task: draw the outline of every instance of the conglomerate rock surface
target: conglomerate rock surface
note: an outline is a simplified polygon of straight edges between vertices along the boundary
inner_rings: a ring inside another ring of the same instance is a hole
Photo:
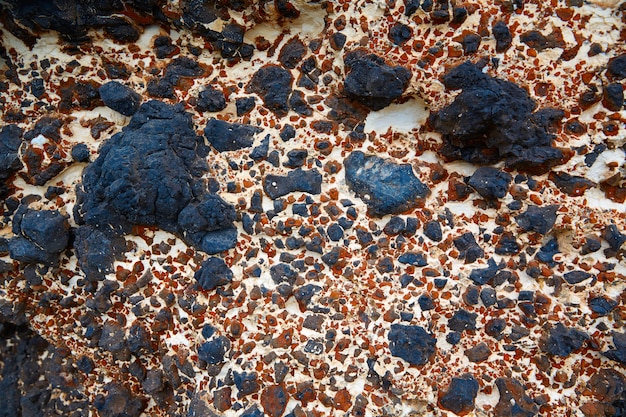
[[[626,414],[626,157],[624,93],[626,78],[626,9],[620,1],[494,2],[248,0],[5,0],[0,9],[0,416],[285,416],[622,416]]]

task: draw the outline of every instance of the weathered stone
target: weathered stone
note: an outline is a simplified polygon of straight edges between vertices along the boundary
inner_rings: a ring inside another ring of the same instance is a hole
[[[485,342],[482,342],[477,345],[471,348],[464,351],[465,354],[471,362],[482,362],[488,359],[492,352],[488,346]]]
[[[393,356],[397,356],[413,365],[424,365],[432,358],[435,353],[436,338],[431,334],[427,333],[425,329],[419,326],[410,326],[393,324],[388,336],[390,349]]]
[[[372,54],[367,55],[360,51],[356,51],[347,54],[344,60],[348,72],[344,82],[344,90],[346,94],[372,110],[379,110],[387,106],[396,99],[400,97],[407,87],[412,74],[409,70],[400,66],[391,67],[385,63],[384,59]]]
[[[532,205],[528,207],[527,211],[515,217],[518,224],[523,230],[530,232],[536,232],[542,234],[548,233],[552,228],[556,220],[557,215],[556,214],[559,207],[558,205],[553,205],[541,207]]]
[[[567,328],[561,323],[559,323],[549,329],[542,343],[542,350],[552,355],[566,357],[583,346],[584,342],[589,339],[589,336],[585,333],[579,330],[571,328]]]
[[[483,197],[487,199],[498,199],[502,198],[507,194],[509,185],[512,180],[512,175],[492,167],[479,167],[469,179],[468,184],[478,192]]]
[[[141,96],[129,87],[122,84],[116,81],[110,81],[99,88],[99,93],[102,100],[106,106],[120,113],[125,116],[132,116],[138,109],[141,102]]]
[[[201,267],[195,273],[194,277],[202,289],[206,291],[210,291],[213,290],[219,286],[227,285],[233,280],[233,274],[231,270],[221,258],[214,257],[210,257],[202,263]]]
[[[351,190],[364,200],[371,215],[379,217],[389,214],[397,214],[417,206],[428,194],[429,190],[414,174],[412,168],[409,164],[397,164],[391,161],[372,155],[367,155],[359,151],[354,151],[344,160],[346,181]]]
[[[497,378],[495,384],[498,389],[500,397],[498,402],[494,408],[494,415],[501,417],[532,417],[538,414],[538,408],[534,401],[525,393],[525,387],[515,379],[511,378]]]
[[[296,191],[305,192],[311,194],[319,194],[321,191],[322,176],[317,169],[314,169],[306,171],[299,168],[288,173],[287,176],[267,175],[264,180],[263,185],[265,191],[271,199],[275,199]]]
[[[462,416],[467,414],[473,410],[475,406],[475,400],[479,390],[479,385],[477,380],[470,374],[466,374],[460,377],[456,377],[452,378],[451,382],[446,391],[439,398],[439,403],[441,407]]]

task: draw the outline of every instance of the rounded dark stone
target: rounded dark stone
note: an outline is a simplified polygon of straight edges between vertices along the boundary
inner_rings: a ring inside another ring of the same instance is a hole
[[[106,106],[126,116],[132,116],[139,108],[141,101],[141,96],[129,87],[126,86],[116,81],[110,81],[99,88],[99,93],[102,100]]]

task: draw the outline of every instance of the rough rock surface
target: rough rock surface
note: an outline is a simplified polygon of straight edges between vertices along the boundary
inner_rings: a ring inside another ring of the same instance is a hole
[[[15,125],[5,125],[0,131],[0,198],[4,198],[8,193],[7,182],[11,177],[14,174],[22,168],[22,163],[19,158],[18,152],[21,144],[22,129]]]
[[[535,102],[524,89],[511,82],[491,77],[483,73],[477,65],[467,62],[451,70],[443,77],[443,84],[450,90],[463,90],[451,104],[431,116],[430,122],[434,129],[443,135],[444,144],[439,152],[447,159],[461,159],[478,164],[490,164],[503,159],[508,167],[529,171],[546,171],[551,167],[560,163],[564,156],[563,152],[551,144],[555,137],[550,131],[551,127],[562,119],[563,111],[553,109],[542,109],[535,111],[537,106]]]
[[[409,363],[413,365],[423,365],[427,363],[435,353],[435,349],[436,340],[433,336],[420,326],[393,325],[388,336],[390,344],[390,348],[392,355],[397,356]]]
[[[209,194],[200,177],[208,170],[204,158],[209,152],[201,137],[195,135],[189,115],[179,106],[171,106],[154,100],[142,105],[125,129],[107,141],[100,150],[99,157],[85,169],[82,183],[77,191],[78,203],[74,212],[77,222],[95,227],[104,233],[126,234],[131,232],[133,226],[154,226],[179,235],[192,245],[207,252],[215,253],[214,240],[219,240],[219,248],[223,247],[223,236],[215,233],[230,229],[235,216],[234,208],[215,195]],[[232,233],[229,233],[225,246],[233,247]]]
[[[379,1],[233,0],[4,0],[0,8],[0,416],[250,416],[254,417],[452,415],[618,417],[626,414],[626,340],[623,327],[626,286],[626,183],[624,133],[624,7],[616,1],[475,1],[470,3],[424,0]]]
[[[13,219],[13,232],[16,237],[12,238],[8,243],[10,257],[15,260],[29,264],[30,263],[52,264],[58,261],[59,256],[68,246],[70,235],[69,230],[70,228],[67,217],[55,210],[36,210],[23,206],[18,209]]]
[[[461,377],[453,378],[445,393],[439,398],[439,403],[442,408],[449,410],[458,415],[466,415],[474,409],[475,403],[475,399],[479,390],[479,385],[477,380],[471,375],[464,375]]]
[[[209,142],[218,152],[231,151],[249,147],[253,144],[255,134],[262,130],[253,126],[236,123],[230,123],[216,119],[210,119],[204,131],[205,136]]]
[[[406,68],[399,66],[392,67],[386,64],[383,58],[372,54],[365,54],[359,50],[346,55],[344,62],[349,71],[344,82],[344,90],[346,94],[372,110],[380,110],[390,104],[402,95],[406,89],[412,73]]]
[[[106,106],[126,116],[131,116],[138,110],[141,100],[140,95],[128,87],[116,81],[111,81],[101,86],[98,91],[102,100]]]
[[[414,174],[410,165],[406,164],[397,164],[374,155],[367,155],[359,151],[355,151],[349,155],[344,162],[346,173],[346,181],[352,191],[364,200],[373,216],[382,216],[388,214],[397,214],[417,206],[420,200],[428,194],[429,190]]]
[[[480,167],[469,179],[468,184],[478,192],[482,196],[488,199],[498,199],[503,197],[507,194],[509,185],[512,180],[512,176],[507,173],[491,167]]]

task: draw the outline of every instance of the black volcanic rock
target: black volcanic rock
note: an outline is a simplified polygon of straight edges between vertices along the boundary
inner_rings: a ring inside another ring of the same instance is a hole
[[[54,264],[69,243],[69,227],[68,218],[56,210],[36,210],[23,206],[18,209],[13,219],[13,232],[16,236],[9,241],[9,254],[12,259],[26,263],[33,263]]]
[[[344,83],[344,92],[349,96],[374,111],[382,109],[401,96],[408,86],[412,74],[409,70],[401,66],[390,66],[385,63],[384,59],[372,54],[365,55],[360,50],[346,54],[344,61],[348,71]]]
[[[265,191],[270,198],[275,199],[296,191],[305,192],[311,194],[319,194],[321,191],[322,176],[317,169],[305,170],[299,168],[291,171],[285,176],[271,175],[267,175],[264,180],[263,185]]]
[[[397,164],[389,160],[372,155],[367,155],[360,151],[354,151],[344,161],[346,181],[351,190],[365,202],[371,215],[379,217],[389,214],[397,214],[415,207],[428,195],[429,189],[414,174],[412,168],[409,164]]]
[[[98,411],[100,416],[105,417],[139,417],[146,406],[145,400],[140,397],[136,396],[123,384],[112,382],[104,386],[103,392],[107,395],[102,394],[98,395],[95,400],[94,405]]]
[[[298,37],[294,37],[287,42],[282,48],[279,54],[278,59],[281,64],[285,67],[289,69],[294,69],[301,61],[306,52],[306,48],[304,44]]]
[[[217,112],[223,110],[227,106],[225,97],[223,92],[215,89],[211,87],[199,92],[196,106],[197,110],[202,112],[206,111],[213,112]]]
[[[448,327],[452,330],[459,332],[462,332],[467,330],[472,331],[476,330],[476,323],[477,313],[471,313],[463,309],[459,309],[454,313],[453,317],[449,319],[448,323]]]
[[[255,93],[261,97],[266,107],[280,117],[286,116],[289,110],[288,101],[292,91],[293,76],[289,70],[277,65],[266,65],[255,72],[250,82],[245,90],[250,93]]]
[[[556,220],[556,213],[559,207],[556,205],[551,205],[543,207],[535,206],[529,206],[527,211],[515,217],[518,224],[523,230],[530,232],[536,232],[542,234],[548,233],[552,228]]]
[[[578,284],[590,278],[594,277],[592,274],[582,270],[574,270],[576,271],[571,271],[564,274],[563,277],[566,282],[570,284]]]
[[[610,59],[607,65],[607,73],[611,78],[619,80],[626,78],[626,53],[617,56]]]
[[[459,258],[464,259],[466,263],[473,263],[478,259],[484,257],[484,251],[478,244],[475,239],[474,235],[470,232],[467,232],[462,235],[454,239],[453,242],[455,246],[459,251]]]
[[[0,129],[0,199],[4,199],[5,196],[7,196],[9,191],[7,182],[11,177],[14,174],[21,169],[23,165],[19,157],[19,148],[22,142],[22,129],[15,125],[8,124]]]
[[[512,180],[512,175],[492,167],[479,167],[469,179],[468,184],[478,192],[482,196],[487,199],[498,199],[502,198],[507,194],[509,185]]]
[[[254,140],[254,136],[262,130],[257,127],[249,125],[236,123],[230,123],[217,119],[211,118],[207,124],[204,133],[208,141],[218,152],[233,151],[252,146]]]
[[[393,324],[388,336],[389,342],[389,347],[393,356],[399,357],[413,365],[425,365],[435,353],[436,347],[436,340],[434,336],[430,334],[423,328],[419,326],[412,326]]]
[[[230,350],[231,344],[229,339],[224,336],[218,336],[220,337],[215,337],[199,346],[198,349],[198,358],[202,360],[211,365],[215,365],[220,363],[224,361],[224,357],[226,353]]]
[[[431,115],[430,124],[436,131],[442,134],[444,143],[439,152],[448,160],[460,159],[477,164],[491,164],[501,160],[505,161],[507,166],[521,170],[543,172],[551,167],[560,163],[564,156],[562,151],[552,146],[554,135],[550,133],[551,127],[563,117],[563,112],[555,109],[543,109],[536,111],[536,104],[526,91],[511,82],[491,77],[481,71],[480,67],[468,62],[451,69],[443,78],[444,85],[451,90],[463,89],[450,105]]]
[[[606,108],[612,111],[619,111],[622,107],[624,103],[624,91],[622,85],[619,83],[612,83],[604,87],[603,94],[603,103]]]
[[[477,380],[470,374],[466,374],[461,377],[456,377],[452,378],[451,382],[446,391],[439,399],[439,403],[443,409],[449,410],[459,415],[464,415],[474,409],[475,405],[475,399],[479,390],[479,385]]]
[[[210,254],[233,246],[237,231],[231,226],[235,216],[234,208],[215,195],[209,193],[201,177],[207,170],[206,156],[209,150],[201,136],[196,135],[190,116],[181,105],[173,106],[157,101],[150,101],[142,105],[125,128],[102,145],[97,159],[85,168],[82,183],[77,189],[77,203],[74,209],[74,217],[79,225],[88,225],[97,229],[104,234],[112,236],[130,233],[135,225],[154,226],[179,235],[189,244]],[[83,269],[108,270],[108,266],[94,266],[83,265]],[[86,263],[92,258],[86,254],[82,259]],[[109,254],[100,260],[111,259]]]
[[[140,95],[130,88],[116,81],[110,81],[99,88],[99,93],[102,100],[106,106],[120,113],[125,116],[131,116],[138,110],[141,100]]]
[[[552,355],[564,357],[581,348],[584,342],[590,338],[586,333],[572,328],[567,328],[561,323],[559,323],[549,329],[545,343],[543,343],[542,350]]]
[[[220,258],[214,257],[210,257],[202,263],[201,268],[195,273],[194,277],[203,290],[210,291],[220,286],[225,285],[231,282],[233,278],[233,274],[224,261]]]
[[[626,333],[621,333],[613,332],[613,342],[614,348],[607,351],[604,354],[606,357],[612,360],[617,361],[623,364],[626,364]]]

